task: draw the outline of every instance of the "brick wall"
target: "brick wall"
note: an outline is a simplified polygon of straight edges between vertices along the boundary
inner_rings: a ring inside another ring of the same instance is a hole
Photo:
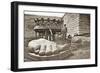
[[[72,35],[73,36],[75,34],[79,34],[90,33],[90,15],[89,14],[85,14],[71,13],[66,13],[63,18],[64,20],[64,24],[66,24],[66,26],[68,29],[68,34]]]
[[[79,33],[79,14],[77,13],[66,13],[63,18],[64,20],[64,24],[66,24],[66,26],[68,29],[68,34],[72,35],[72,37],[75,33]]]

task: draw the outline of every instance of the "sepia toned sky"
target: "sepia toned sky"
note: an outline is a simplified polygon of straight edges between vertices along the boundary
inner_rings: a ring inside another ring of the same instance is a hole
[[[24,11],[24,14],[28,14],[35,15],[48,16],[54,16],[59,17],[63,17],[65,13],[62,13],[58,12],[60,13],[56,12],[44,12],[40,11],[42,12],[36,11]]]

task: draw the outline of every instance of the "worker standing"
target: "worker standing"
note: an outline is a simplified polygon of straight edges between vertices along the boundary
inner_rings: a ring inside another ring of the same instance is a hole
[[[67,33],[67,29],[66,24],[64,24],[61,30],[62,35],[62,39],[65,40],[66,40]]]

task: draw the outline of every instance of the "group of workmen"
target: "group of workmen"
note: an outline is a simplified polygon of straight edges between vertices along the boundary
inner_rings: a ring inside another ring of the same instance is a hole
[[[55,36],[56,33],[55,33],[52,29],[50,33],[50,30],[48,31],[45,30],[45,34],[44,32],[39,33],[39,37],[52,41],[54,41],[56,37]],[[66,26],[66,24],[64,24],[60,31],[60,33],[62,40],[66,40],[68,30]]]

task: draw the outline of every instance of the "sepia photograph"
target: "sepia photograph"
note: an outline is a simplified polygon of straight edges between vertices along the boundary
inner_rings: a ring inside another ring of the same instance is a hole
[[[54,12],[46,12],[40,11],[42,12],[36,11],[24,11],[24,60],[25,62],[32,61],[41,61],[58,60],[66,60],[83,59],[89,59],[90,57],[90,24],[90,14],[73,13],[63,12],[58,12],[60,13]]]
[[[11,13],[11,27],[12,35],[11,33],[12,38],[11,39],[12,43],[11,48],[11,70],[14,71],[24,71],[37,70],[56,69],[68,68],[87,67],[92,67],[97,66],[97,7],[95,6],[68,5],[60,4],[37,3],[27,2],[12,2]]]

